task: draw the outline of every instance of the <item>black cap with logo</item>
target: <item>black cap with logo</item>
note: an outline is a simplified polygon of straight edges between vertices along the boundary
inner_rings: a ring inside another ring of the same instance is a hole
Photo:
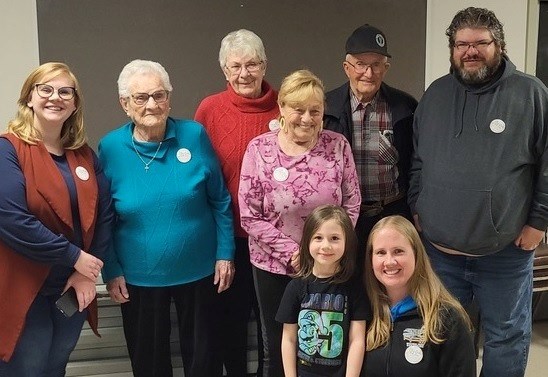
[[[345,48],[347,54],[358,54],[371,52],[380,54],[390,58],[391,56],[387,51],[386,37],[382,31],[368,24],[366,24],[354,30],[347,40]]]

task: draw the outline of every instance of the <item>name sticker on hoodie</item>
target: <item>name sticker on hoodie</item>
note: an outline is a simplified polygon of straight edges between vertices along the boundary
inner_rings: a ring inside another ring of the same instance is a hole
[[[502,133],[505,129],[505,123],[503,120],[499,119],[493,119],[490,124],[490,128],[493,133]]]

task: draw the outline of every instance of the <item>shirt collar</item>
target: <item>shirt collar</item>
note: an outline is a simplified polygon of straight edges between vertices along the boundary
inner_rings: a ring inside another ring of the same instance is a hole
[[[350,91],[350,98],[351,112],[355,112],[359,110],[365,109],[367,105],[371,105],[371,109],[375,109],[380,95],[380,89],[375,95],[370,102],[360,102],[352,90],[353,89],[349,89]]]

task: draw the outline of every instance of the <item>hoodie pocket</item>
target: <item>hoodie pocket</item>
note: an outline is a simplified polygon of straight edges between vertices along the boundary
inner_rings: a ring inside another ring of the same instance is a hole
[[[421,226],[429,240],[434,243],[459,251],[475,254],[481,254],[499,248],[499,234],[494,225],[492,214],[492,199],[491,190],[481,190],[454,188],[432,185],[425,185],[421,191],[417,203],[416,208],[420,218]]]

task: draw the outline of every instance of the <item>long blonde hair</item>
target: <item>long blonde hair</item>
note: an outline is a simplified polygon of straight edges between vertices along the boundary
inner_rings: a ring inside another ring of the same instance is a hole
[[[86,143],[86,138],[83,119],[83,102],[78,81],[67,65],[59,62],[49,62],[42,65],[32,71],[23,84],[18,101],[18,110],[15,117],[8,124],[7,131],[14,134],[22,140],[30,144],[35,144],[43,139],[39,130],[34,127],[34,110],[28,106],[31,96],[36,84],[46,82],[60,75],[64,74],[70,77],[74,84],[76,91],[74,99],[75,110],[71,115],[64,123],[60,135],[62,144],[65,149],[77,149]]]
[[[373,319],[367,330],[366,343],[367,351],[386,345],[390,337],[391,326],[390,303],[385,287],[374,276],[372,265],[373,239],[381,229],[392,228],[405,237],[411,245],[415,256],[415,269],[408,282],[409,294],[415,301],[423,321],[425,341],[439,344],[444,342],[443,336],[444,328],[444,316],[450,308],[458,313],[471,328],[471,324],[467,314],[459,302],[449,293],[433,270],[423,244],[413,224],[402,216],[390,216],[380,220],[373,228],[369,236],[366,249],[366,268],[364,278],[373,313]]]

